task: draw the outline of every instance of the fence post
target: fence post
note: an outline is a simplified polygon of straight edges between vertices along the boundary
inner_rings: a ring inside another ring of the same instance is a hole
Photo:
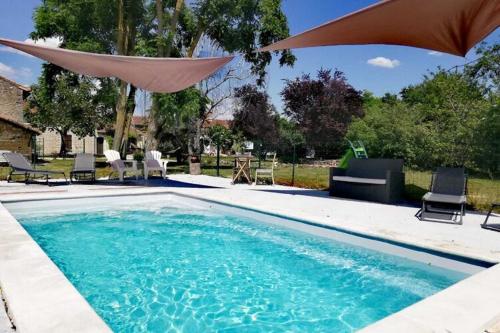
[[[294,186],[295,172],[296,155],[296,146],[294,142],[293,147],[293,153],[292,170],[292,181],[291,185]]]
[[[216,170],[216,174],[218,178],[220,175],[220,170],[219,172],[220,168],[220,144],[218,141],[217,146],[217,155]]]

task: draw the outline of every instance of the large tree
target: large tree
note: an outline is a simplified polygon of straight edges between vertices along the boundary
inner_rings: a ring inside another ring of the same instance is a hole
[[[236,133],[241,133],[246,139],[254,142],[265,150],[275,147],[278,141],[279,135],[277,123],[278,119],[278,115],[274,107],[270,102],[267,94],[254,85],[245,85],[236,89],[235,93],[236,105],[231,124],[232,130]]]
[[[258,75],[260,82],[264,79],[266,66],[270,63],[271,56],[269,52],[254,52],[257,47],[288,37],[288,28],[286,18],[280,8],[281,0],[198,0],[186,3],[182,0],[114,0],[107,1],[89,0],[45,0],[34,12],[35,30],[32,34],[32,38],[60,37],[63,42],[61,47],[94,52],[128,55],[167,56],[198,56],[203,53],[200,49],[201,41],[207,39],[223,52],[241,52],[245,60],[251,64],[252,71]],[[126,146],[127,133],[135,106],[135,87],[116,80],[116,87],[119,96],[116,105],[116,115],[115,134],[113,146],[118,150],[123,150]],[[280,64],[293,64],[294,58],[289,51],[281,51]],[[152,114],[159,112],[158,99],[154,97],[153,102]],[[151,132],[156,133],[157,122],[153,122]],[[195,125],[198,133],[202,122],[197,121]],[[201,118],[206,114],[200,110]]]
[[[41,76],[37,85],[33,86],[32,92],[29,97],[25,116],[29,122],[43,130],[47,129],[57,131],[61,136],[60,156],[66,156],[66,145],[65,138],[69,131],[80,137],[93,136],[98,128],[107,124],[112,118],[114,98],[110,98],[115,91],[109,87],[102,87],[99,82],[70,73],[61,73],[55,77],[54,81],[47,82],[45,76]]]
[[[159,110],[168,110],[168,112],[159,112],[156,116],[157,128],[157,138],[159,143],[158,148],[164,151],[175,151],[179,163],[186,159],[190,140],[193,135],[192,131],[193,127],[191,124],[197,117],[199,110],[207,104],[206,98],[196,88],[189,88],[179,92],[171,94],[159,94],[154,96],[159,107]]]
[[[337,157],[341,151],[343,140],[347,132],[348,127],[352,120],[363,115],[361,93],[350,85],[342,72],[327,70],[322,69],[318,71],[316,80],[307,74],[292,80],[287,80],[281,94],[285,105],[284,112],[300,128],[308,146],[315,149],[317,155],[321,157]]]
[[[496,44],[488,46],[483,44],[478,50],[479,58],[472,63],[450,70],[439,69],[424,76],[422,82],[404,88],[400,93],[401,99],[384,97],[378,98],[368,94],[364,94],[364,107],[366,115],[363,119],[358,119],[351,125],[348,135],[350,139],[362,140],[367,148],[370,157],[404,158],[407,165],[411,167],[428,170],[440,166],[464,166],[475,172],[479,171],[493,177],[498,173],[500,166],[500,135],[500,120],[498,76],[498,58],[500,48]]]
[[[474,131],[477,127],[481,118],[489,106],[484,94],[484,89],[477,81],[471,80],[460,72],[451,72],[442,70],[426,75],[422,83],[404,88],[401,93],[403,103],[408,107],[413,109],[417,116],[416,125],[420,128],[425,139],[424,149],[419,156],[434,166],[440,165],[461,166],[468,164],[472,157],[474,142]]]
[[[175,10],[171,10],[168,6],[164,7],[164,11],[158,11],[158,5],[155,9],[158,17],[165,17],[172,18],[168,29],[157,29],[163,31],[161,43],[169,46],[173,43],[170,49],[173,56],[186,56],[190,57],[207,56],[218,56],[235,52],[241,53],[244,60],[250,66],[247,71],[254,74],[259,83],[263,83],[266,73],[265,69],[271,60],[271,54],[267,52],[254,52],[258,47],[269,44],[288,36],[288,27],[286,18],[281,10],[281,0],[197,0],[190,2],[189,6],[179,4],[183,0],[177,0],[175,4]],[[207,99],[208,104],[200,109],[198,115],[190,122],[192,136],[188,147],[190,155],[198,156],[202,153],[199,141],[203,124],[224,101],[232,97],[233,87],[239,83],[244,83],[248,75],[242,73],[241,66],[233,64],[228,66],[198,85],[198,88]],[[280,65],[292,65],[295,59],[288,50],[278,52]],[[170,111],[160,109],[153,98],[152,116],[162,117],[161,113]],[[157,121],[150,121],[150,135],[157,135],[158,126]],[[171,33],[175,27],[175,34]],[[178,25],[172,24],[173,20]],[[153,145],[155,140],[150,140]]]
[[[57,37],[62,41],[60,47],[83,51],[111,54],[134,55],[137,36],[139,31],[144,31],[141,27],[145,20],[144,0],[113,0],[109,1],[89,0],[69,0],[65,1],[53,0],[45,0],[35,9],[34,16],[35,29],[30,35],[34,39]],[[113,82],[118,93],[115,109],[116,114],[115,133],[113,145],[114,149],[124,151],[131,117],[135,108],[135,87],[128,85],[125,81],[113,80],[106,83]],[[60,68],[49,64],[50,69],[43,72],[47,81],[52,81],[54,76],[64,71]]]

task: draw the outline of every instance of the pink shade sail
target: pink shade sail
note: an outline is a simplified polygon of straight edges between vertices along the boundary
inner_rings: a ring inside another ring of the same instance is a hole
[[[89,53],[64,49],[41,46],[0,38],[0,44],[22,51],[76,73],[98,77],[115,77],[130,83],[139,88],[154,92],[168,93],[180,91],[193,85],[206,78],[232,60],[232,56],[226,57],[191,59],[193,58],[154,58],[110,55]]]
[[[465,56],[471,48],[500,26],[500,0],[386,0],[378,3],[296,35],[262,48],[261,51],[268,51],[316,46],[337,45],[382,44],[411,46],[439,51],[461,56]]]

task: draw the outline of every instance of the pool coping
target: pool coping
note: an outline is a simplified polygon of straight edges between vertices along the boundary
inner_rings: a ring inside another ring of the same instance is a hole
[[[380,241],[432,252],[438,255],[444,255],[486,263],[491,266],[496,263],[480,258],[473,258],[449,251],[424,248],[419,245],[331,226],[318,222],[288,215],[274,213],[252,207],[234,204],[221,200],[209,199],[195,195],[166,190],[142,192],[77,195],[56,195],[49,198],[31,198],[0,200],[0,286],[4,291],[4,296],[9,305],[9,313],[20,332],[111,332],[109,328],[82,296],[19,223],[1,203],[15,202],[141,195],[169,194],[252,211],[351,234]],[[497,264],[421,301],[383,319],[363,329],[364,333],[381,332],[437,332],[441,331],[464,332],[482,332],[500,318],[500,310],[494,310],[500,302],[500,265]],[[41,291],[40,283],[50,289]],[[37,276],[38,272],[43,272],[44,276]]]
[[[428,245],[423,245],[417,242],[403,241],[387,236],[383,236],[376,233],[362,232],[342,227],[330,225],[313,219],[309,219],[291,214],[284,214],[272,212],[247,205],[236,204],[222,200],[204,198],[198,195],[189,194],[168,190],[155,190],[150,192],[132,193],[109,193],[103,194],[69,195],[46,198],[1,199],[0,203],[28,202],[33,201],[45,201],[67,199],[80,199],[102,197],[112,197],[144,195],[164,195],[168,194],[202,201],[246,210],[271,216],[291,220],[309,225],[336,231],[359,237],[390,244],[413,250],[443,257],[453,260],[461,261],[486,268],[488,268],[500,263],[500,261],[491,258],[473,255],[465,255],[459,251],[451,249],[445,249]]]
[[[102,333],[112,332],[109,327],[46,254],[4,206],[0,204],[0,284],[3,296],[8,306],[8,315],[16,326],[16,332],[29,333],[50,333],[61,332],[89,333],[93,332]]]

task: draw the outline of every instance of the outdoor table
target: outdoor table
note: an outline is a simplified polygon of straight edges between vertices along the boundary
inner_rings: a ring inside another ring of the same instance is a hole
[[[232,180],[231,185],[246,179],[247,184],[251,184],[252,182],[250,171],[250,165],[252,156],[248,155],[235,155]]]

